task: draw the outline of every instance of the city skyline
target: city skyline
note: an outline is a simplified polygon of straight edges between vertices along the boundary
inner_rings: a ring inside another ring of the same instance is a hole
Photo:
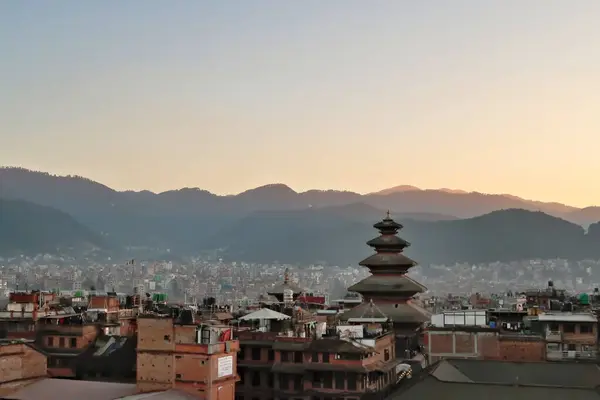
[[[409,2],[314,1],[296,2],[257,1],[244,3],[182,1],[174,5],[152,0],[121,3],[62,1],[59,6],[25,1],[0,4],[0,47],[5,57],[0,73],[7,78],[0,96],[0,157],[1,163],[64,175],[79,174],[119,190],[167,190],[194,186],[220,194],[231,194],[271,183],[285,183],[295,190],[334,189],[368,193],[399,185],[509,194],[541,201],[554,201],[580,207],[600,204],[600,189],[594,185],[599,123],[594,109],[600,98],[600,52],[595,45],[600,33],[595,17],[600,11],[600,3],[591,0],[482,3],[474,0]]]

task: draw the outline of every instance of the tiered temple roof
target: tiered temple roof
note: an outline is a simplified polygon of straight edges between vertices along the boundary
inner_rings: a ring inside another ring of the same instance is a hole
[[[404,249],[410,246],[409,242],[397,236],[398,231],[402,229],[402,225],[394,221],[388,212],[387,217],[373,226],[380,231],[380,236],[367,242],[367,244],[375,249],[376,253],[360,262],[359,265],[369,268],[372,275],[348,288],[349,291],[360,293],[366,302],[343,314],[344,319],[363,317],[367,314],[372,314],[374,308],[377,315],[368,315],[372,317],[386,317],[391,319],[396,323],[421,323],[429,320],[430,316],[428,312],[410,301],[414,296],[427,290],[424,286],[406,276],[408,270],[418,264],[403,254]],[[376,307],[368,306],[372,302]]]

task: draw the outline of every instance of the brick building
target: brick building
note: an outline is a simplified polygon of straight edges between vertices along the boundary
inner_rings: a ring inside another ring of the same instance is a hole
[[[36,333],[35,346],[47,356],[48,375],[52,377],[58,377],[71,378],[76,376],[73,365],[75,358],[94,342],[101,332],[100,327],[94,323],[87,323],[81,314],[73,313],[68,314],[62,314],[44,317],[39,319],[36,328]]]
[[[328,398],[351,399],[368,398],[369,395],[382,395],[391,390],[397,379],[397,367],[400,363],[395,357],[395,339],[391,329],[364,336],[360,339],[348,340],[337,334],[316,339],[308,337],[290,337],[280,336],[275,332],[240,332],[239,337],[242,350],[239,355],[238,373],[241,379],[236,388],[236,398],[240,400],[263,399],[323,399]]]
[[[237,400],[270,399],[280,400],[289,399],[355,399],[378,398],[390,392],[408,366],[397,359],[393,326],[387,319],[366,319],[363,323],[317,322],[312,314],[295,307],[287,307],[283,304],[282,313],[269,309],[262,309],[240,318],[240,322],[252,321],[251,327],[241,326],[237,333],[241,348],[238,358],[238,373],[241,381],[236,385],[236,396]]]
[[[466,358],[490,360],[525,361],[598,361],[598,323],[597,316],[590,312],[573,313],[569,312],[539,312],[535,315],[525,315],[521,312],[517,313],[499,313],[495,311],[475,311],[453,312],[435,315],[432,320],[433,324],[424,331],[425,351],[431,364],[443,358]],[[505,319],[507,314],[512,322],[500,323],[500,318]],[[450,323],[442,323],[443,318],[449,319]],[[519,327],[518,331],[512,330],[513,326]],[[463,318],[458,318],[456,314],[463,314]],[[518,316],[522,321],[514,320]]]
[[[512,334],[503,333],[497,328],[469,326],[461,327],[429,327],[424,333],[424,346],[429,365],[442,359],[449,358],[458,358],[488,360],[523,361],[545,361],[545,341],[540,336],[534,335]]]
[[[548,360],[558,361],[573,360],[583,360],[596,361],[598,357],[597,346],[598,348],[598,319],[596,315],[590,312],[573,313],[571,312],[549,312],[525,318],[531,330],[538,333],[545,339],[546,345],[545,353]]]
[[[180,318],[175,319],[169,316],[149,315],[139,315],[138,320],[137,370],[137,387],[139,392],[149,392],[176,389],[191,394],[201,399],[234,400],[235,384],[238,379],[237,370],[237,353],[239,349],[239,341],[231,339],[232,330],[228,326],[204,324],[198,324],[193,321],[184,321]]]
[[[0,340],[0,397],[13,392],[26,385],[40,379],[45,378],[47,374],[46,365],[46,357],[34,347],[30,341],[22,340]]]

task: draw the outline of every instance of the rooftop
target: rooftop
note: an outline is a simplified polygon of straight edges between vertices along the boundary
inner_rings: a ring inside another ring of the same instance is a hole
[[[136,384],[110,383],[106,382],[52,379],[48,379],[43,379],[28,385],[10,395],[5,395],[1,400],[37,400],[41,399],[48,400],[78,399],[95,400],[112,400],[122,398],[136,394]]]
[[[489,400],[502,400],[507,399],[516,400],[538,398],[549,400],[560,399],[583,400],[600,398],[600,368],[593,364],[563,363],[523,363],[496,361],[468,360],[444,360],[435,364],[409,384],[402,387],[388,398],[405,400],[418,399],[441,398],[448,400],[463,400],[485,398]]]
[[[545,312],[547,313],[538,314],[537,319],[541,322],[564,322],[583,323],[587,322],[591,323],[598,322],[597,318],[594,314],[590,313],[556,312]]]

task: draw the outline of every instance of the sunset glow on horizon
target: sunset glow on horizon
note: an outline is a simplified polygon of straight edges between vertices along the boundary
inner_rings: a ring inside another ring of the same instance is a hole
[[[554,201],[576,206],[600,205],[599,162],[600,134],[600,3],[596,0],[508,0],[500,2],[424,0],[420,1],[381,0],[279,1],[130,0],[122,2],[78,1],[45,2],[24,1],[0,2],[0,76],[0,165],[20,166],[52,173],[81,175],[118,189],[162,191],[194,186],[220,194],[230,194],[271,183],[284,183],[297,191],[333,189],[368,193],[399,185],[509,194],[541,201]]]

